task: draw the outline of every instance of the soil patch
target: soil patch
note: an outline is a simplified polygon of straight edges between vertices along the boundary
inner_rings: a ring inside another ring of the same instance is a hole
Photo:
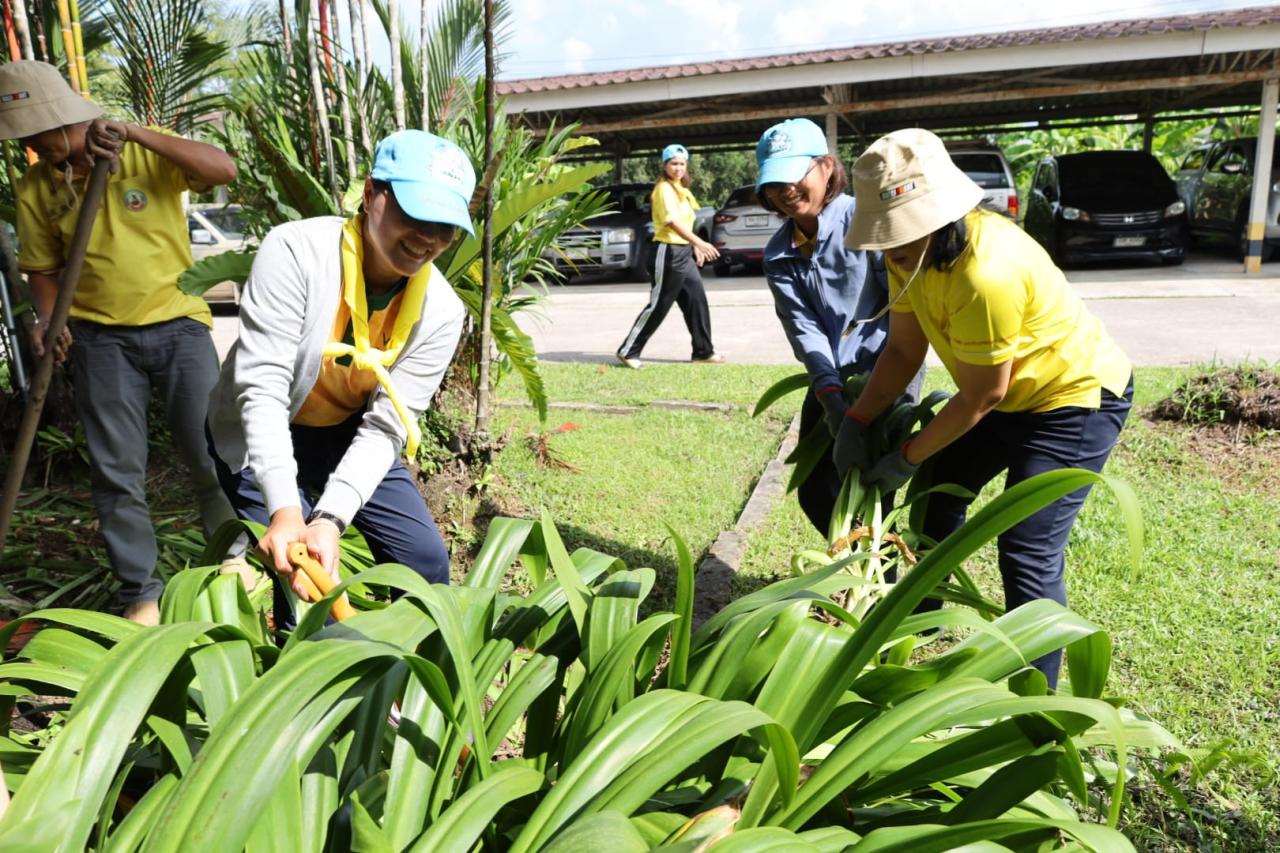
[[[1150,414],[1154,419],[1189,423],[1202,426],[1238,425],[1241,431],[1280,430],[1280,373],[1268,368],[1244,365],[1220,369],[1190,377],[1177,387],[1171,395],[1154,406]]]

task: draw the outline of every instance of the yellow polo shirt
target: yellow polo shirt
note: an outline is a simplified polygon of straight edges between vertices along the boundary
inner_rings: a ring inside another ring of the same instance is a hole
[[[324,355],[316,382],[292,422],[304,426],[331,426],[338,425],[365,408],[378,383],[376,375],[372,370],[352,369],[350,354],[337,357]],[[384,349],[387,345],[399,314],[406,282],[402,282],[395,290],[384,294],[366,294],[369,311],[369,344],[376,349]],[[340,301],[329,340],[335,342],[354,344],[350,309],[345,301]]]
[[[1008,392],[996,409],[1004,412],[1039,412],[1071,406],[1098,408],[1102,388],[1122,396],[1133,367],[1097,318],[1090,314],[1043,248],[1011,221],[992,213],[976,211],[965,217],[969,245],[949,269],[923,268],[900,301],[893,305],[893,311],[914,313],[932,347],[954,377],[958,361],[975,365],[992,365],[1013,362]],[[890,299],[898,297],[909,274],[889,263]]]
[[[675,222],[685,227],[688,231],[693,232],[696,219],[697,203],[691,191],[680,184],[667,179],[661,179],[656,183],[651,198],[654,241],[678,245],[688,245],[689,241],[680,236],[667,222]]]
[[[172,162],[136,143],[128,142],[121,151],[117,173],[109,176],[102,205],[95,222],[70,316],[107,325],[142,326],[188,316],[212,326],[210,307],[203,299],[182,293],[177,286],[178,277],[193,264],[182,193],[189,188],[186,175]],[[65,174],[46,161],[32,166],[17,186],[17,225],[20,245],[19,266],[25,272],[48,272],[63,268],[87,184],[87,177],[72,178],[75,193],[66,185]]]

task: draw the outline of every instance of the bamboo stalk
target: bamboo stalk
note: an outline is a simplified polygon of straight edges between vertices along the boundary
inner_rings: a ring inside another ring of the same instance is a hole
[[[73,89],[79,94],[80,90],[79,76],[75,52],[75,42],[71,26],[71,20],[68,0],[57,0],[57,9],[61,28],[63,47],[66,60],[68,76]]]
[[[330,33],[330,22],[329,5],[323,0],[314,0],[318,8],[320,41],[321,52],[326,71],[331,79],[334,75],[332,60],[333,48]]]
[[[38,13],[35,17],[35,23],[40,59],[45,62],[51,64],[51,57],[45,30],[44,16]]]
[[[363,42],[359,31],[363,25],[360,11],[362,4],[361,0],[340,0],[351,41],[355,64],[356,79],[353,86],[356,106],[354,114],[362,116],[358,122],[361,147],[366,157],[372,156],[373,148],[367,124],[359,110],[366,81],[365,60]]]
[[[22,58],[16,32],[15,25],[10,3],[10,0],[3,0],[3,19],[8,46],[10,59],[12,61],[16,61]]]
[[[349,95],[346,63],[341,56],[334,57],[337,73],[337,82],[344,148],[346,158],[348,183],[357,178],[358,166],[354,141],[352,112]],[[336,0],[329,0],[334,37],[331,44],[341,47],[341,24],[336,7]]]
[[[490,353],[492,341],[493,255],[492,221],[494,205],[492,192],[486,192],[484,203],[482,258],[482,304],[479,347],[475,439],[481,453],[487,455],[489,448],[490,401],[489,397]],[[494,92],[495,74],[493,32],[493,0],[484,0],[485,102],[485,134],[484,157],[487,172],[494,155],[493,144],[495,125]]]
[[[312,3],[309,10],[306,45],[313,100],[320,132],[323,166],[327,168],[327,173],[330,191],[335,204],[340,204],[335,165],[333,159],[333,152],[328,109],[321,76],[317,46],[319,27],[318,3]]]
[[[283,53],[286,75],[291,81],[293,78],[293,54],[291,26],[286,0],[279,0],[279,15],[281,24]]]
[[[29,22],[24,0],[12,0],[12,8],[15,26],[22,51],[21,58],[26,59],[33,59],[35,55],[33,50]]]
[[[43,408],[54,369],[55,346],[47,346],[31,380],[30,391],[11,457],[0,502],[0,554],[2,554]],[[95,163],[81,207],[63,271],[57,298],[45,334],[45,341],[55,341],[65,328],[87,251],[88,243],[102,199],[111,162],[103,157]]]
[[[402,130],[406,128],[405,113],[405,98],[401,60],[401,36],[398,0],[387,0],[388,20],[388,31],[390,42],[390,62],[392,79],[393,111],[396,130]]]
[[[79,0],[69,0],[73,41],[76,53],[77,71],[80,83],[80,91],[86,98],[90,96],[90,91],[84,45],[80,17]]]
[[[428,0],[421,0],[420,11],[419,54],[421,101],[421,129],[430,130],[430,116],[429,93],[430,70],[428,33],[429,29]]]

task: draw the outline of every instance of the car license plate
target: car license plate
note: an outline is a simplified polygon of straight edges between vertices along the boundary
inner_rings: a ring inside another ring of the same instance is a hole
[[[1117,248],[1134,247],[1139,247],[1145,245],[1146,240],[1146,236],[1118,236],[1114,238],[1113,246]]]
[[[766,214],[746,215],[746,225],[749,227],[766,227],[769,223],[769,216]]]

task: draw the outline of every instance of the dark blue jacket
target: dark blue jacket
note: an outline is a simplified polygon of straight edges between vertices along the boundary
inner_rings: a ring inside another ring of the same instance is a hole
[[[776,311],[797,358],[804,363],[814,389],[841,383],[842,368],[852,367],[852,373],[870,370],[887,339],[889,315],[874,323],[861,325],[846,338],[842,334],[853,320],[871,317],[883,308],[887,301],[887,279],[880,253],[846,249],[845,237],[855,206],[854,198],[844,193],[827,205],[819,216],[817,242],[811,258],[804,257],[793,245],[794,224],[789,220],[772,236],[764,252],[764,271],[775,302]]]

